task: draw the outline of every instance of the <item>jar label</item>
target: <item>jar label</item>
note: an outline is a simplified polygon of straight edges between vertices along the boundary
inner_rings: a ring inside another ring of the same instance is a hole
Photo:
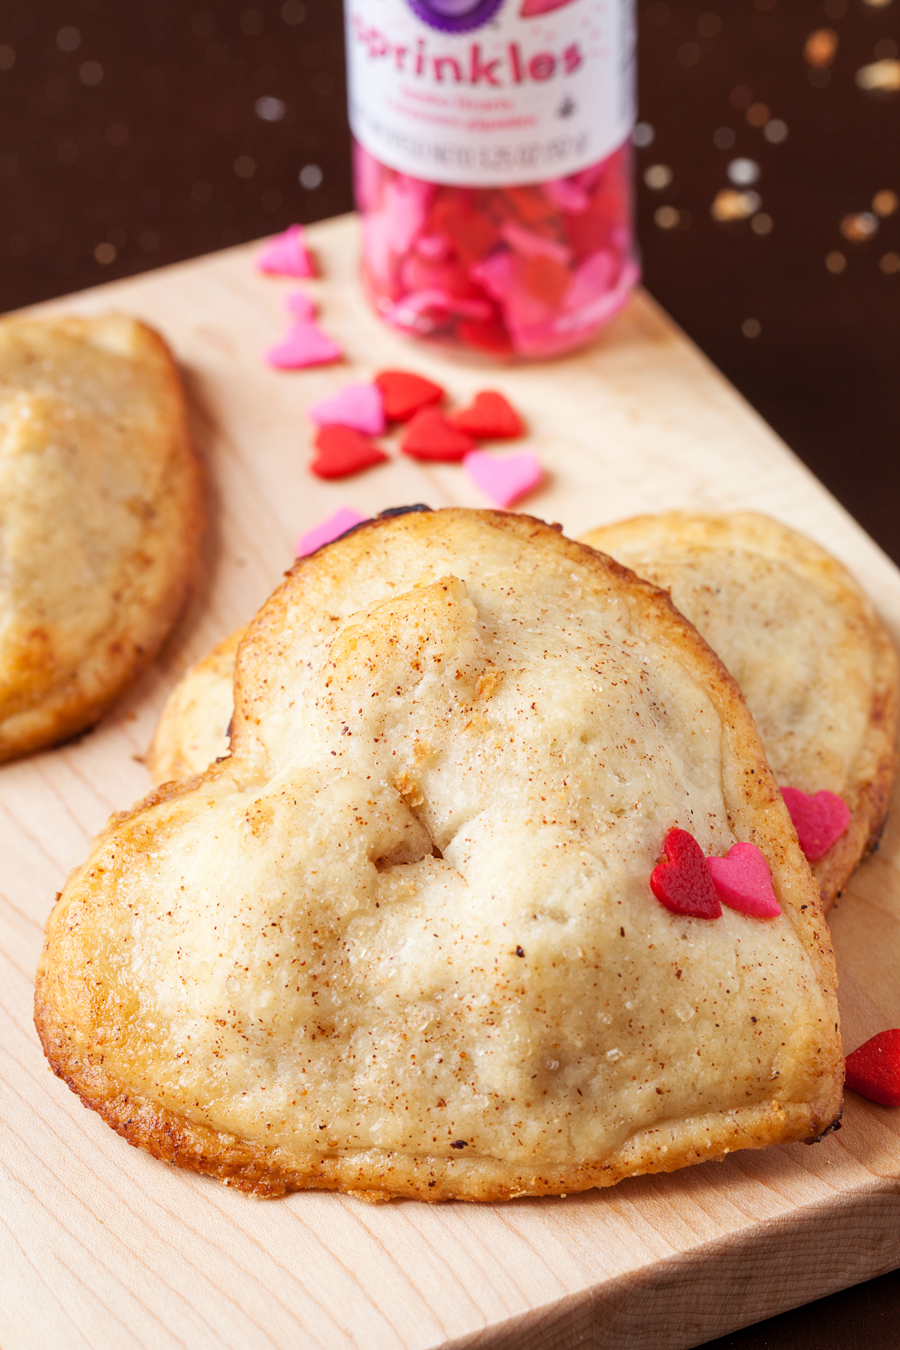
[[[431,182],[479,187],[534,183],[574,174],[609,155],[631,133],[634,117],[634,0],[345,0],[350,122],[355,137],[371,155],[394,170]]]

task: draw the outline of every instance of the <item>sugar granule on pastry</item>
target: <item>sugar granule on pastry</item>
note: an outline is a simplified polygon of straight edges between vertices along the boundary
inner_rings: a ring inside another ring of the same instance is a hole
[[[637,1173],[670,1170],[743,1148],[821,1135],[840,1112],[842,1073],[833,958],[812,878],[743,701],[723,666],[659,590],[544,524],[520,515],[456,510],[408,514],[366,524],[298,564],[254,620],[238,651],[231,755],[197,779],[169,787],[113,821],[67,884],[49,920],[36,991],[36,1024],[53,1069],[124,1137],[160,1157],[263,1195],[312,1186],[384,1197],[491,1200],[600,1187]],[[765,920],[726,908],[714,922],[669,912],[654,896],[649,882],[670,829],[687,831],[706,856],[724,856],[738,840],[754,844],[766,860],[782,914]]]
[[[188,436],[184,399],[177,369],[163,340],[151,329],[130,317],[111,315],[94,318],[0,321],[0,761],[51,745],[93,725],[158,651],[183,608],[193,578],[204,514],[201,470]]]
[[[788,798],[803,842],[822,833],[828,847],[810,849],[809,856],[826,910],[880,834],[897,766],[898,664],[893,645],[872,606],[845,568],[821,547],[781,523],[757,513],[697,513],[676,511],[633,518],[591,531],[582,539],[668,591],[674,602],[713,647],[737,681],[755,720],[779,786],[799,790]],[[849,813],[841,814],[833,797],[841,798]],[[806,827],[820,816],[822,831]]]

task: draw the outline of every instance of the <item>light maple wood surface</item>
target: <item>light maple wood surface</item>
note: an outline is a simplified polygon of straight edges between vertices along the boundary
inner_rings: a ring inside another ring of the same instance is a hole
[[[661,1350],[688,1347],[900,1265],[900,1113],[848,1095],[843,1130],[817,1146],[791,1145],[577,1196],[488,1205],[400,1203],[381,1207],[317,1192],[265,1203],[168,1167],[127,1146],[52,1076],[30,1021],[33,975],[52,898],[111,811],[127,807],[150,787],[142,759],[165,695],[186,665],[255,611],[291,563],[296,535],[346,504],[368,514],[402,503],[489,505],[458,466],[423,466],[401,458],[345,482],[324,483],[310,476],[309,403],[385,365],[407,366],[440,380],[459,401],[485,385],[503,389],[524,415],[549,480],[522,508],[563,524],[570,535],[632,513],[674,507],[763,509],[816,538],[853,568],[896,635],[900,633],[900,573],[646,295],[638,294],[599,342],[569,360],[498,370],[453,361],[395,338],[368,313],[357,290],[357,223],[345,217],[311,230],[323,277],[301,286],[321,304],[321,324],[346,348],[346,363],[304,372],[273,373],[260,360],[285,327],[284,297],[299,284],[257,275],[249,246],[60,300],[34,312],[129,311],[161,328],[183,364],[198,443],[210,467],[212,521],[199,593],[163,658],[107,721],[80,742],[0,769],[0,1345],[6,1350],[43,1347],[162,1348],[362,1347],[366,1350],[454,1348]],[[832,916],[847,1049],[900,1019],[900,810],[894,809],[881,851],[860,869]]]

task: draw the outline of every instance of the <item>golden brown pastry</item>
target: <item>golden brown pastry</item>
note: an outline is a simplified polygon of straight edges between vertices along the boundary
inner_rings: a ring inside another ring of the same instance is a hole
[[[158,785],[198,774],[215,760],[229,754],[229,734],[233,709],[233,680],[237,649],[247,630],[242,627],[222,641],[205,658],[188,669],[170,694],[162,713],[153,741],[147,753],[146,762],[154,784]]]
[[[0,761],[58,742],[95,723],[157,652],[182,609],[193,576],[203,518],[202,475],[189,440],[179,375],[164,341],[148,327],[126,316],[110,315],[93,319],[9,320],[0,321]]]
[[[298,564],[256,617],[239,649],[231,756],[188,783],[171,785],[112,822],[67,884],[49,920],[36,991],[36,1024],[53,1069],[125,1138],[168,1160],[264,1195],[313,1186],[384,1197],[493,1199],[579,1190],[826,1131],[840,1111],[842,1072],[833,958],[816,889],[736,684],[662,591],[530,517],[458,509],[401,515],[367,524]],[[783,912],[765,921],[729,908],[711,920],[671,912],[651,892],[649,880],[671,828],[687,830],[706,855],[724,855],[737,840],[759,847]]]
[[[813,866],[826,910],[880,834],[897,765],[898,665],[895,651],[881,621],[847,570],[821,547],[781,523],[758,513],[668,513],[630,519],[591,531],[582,538],[668,591],[677,607],[693,622],[738,682],[753,715],[777,782],[812,795],[824,789],[841,797],[850,809],[850,827]]]

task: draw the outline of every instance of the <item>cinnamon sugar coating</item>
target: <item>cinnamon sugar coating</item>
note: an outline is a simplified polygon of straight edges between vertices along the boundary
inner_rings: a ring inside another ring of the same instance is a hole
[[[814,885],[742,698],[718,660],[661,591],[596,553],[525,516],[458,509],[377,520],[299,562],[252,623],[238,651],[231,755],[196,778],[170,785],[109,825],[51,913],[36,991],[36,1023],[53,1069],[121,1134],[160,1157],[262,1195],[316,1186],[369,1197],[497,1199],[577,1190],[825,1131],[840,1111],[842,1073],[833,958]],[[686,827],[709,855],[746,839],[764,852],[783,914],[765,922],[730,910],[714,923],[672,914],[653,898],[648,880],[667,829]]]

